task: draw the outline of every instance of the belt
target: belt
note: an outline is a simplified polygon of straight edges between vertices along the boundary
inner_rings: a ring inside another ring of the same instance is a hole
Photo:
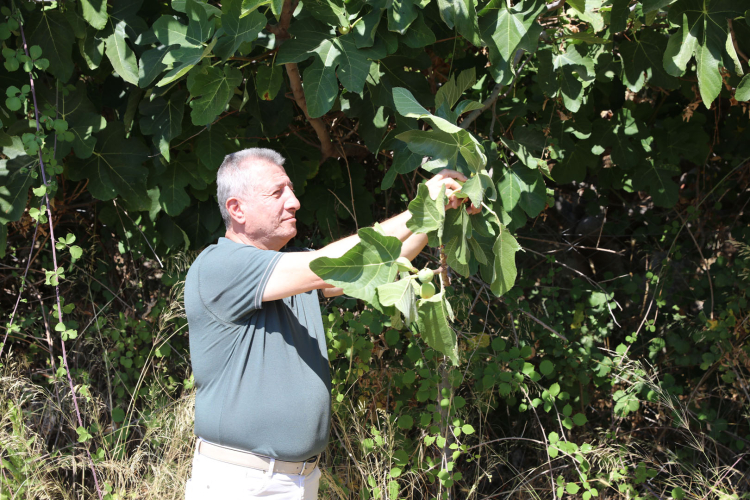
[[[202,455],[216,460],[236,465],[259,470],[266,472],[270,469],[273,462],[273,472],[277,472],[285,474],[307,476],[314,470],[318,463],[319,459],[319,455],[306,461],[296,462],[291,462],[279,460],[249,452],[237,450],[213,444],[198,438],[197,445],[197,452]]]

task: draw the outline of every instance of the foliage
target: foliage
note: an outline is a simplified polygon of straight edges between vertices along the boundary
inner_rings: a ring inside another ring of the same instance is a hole
[[[33,498],[46,489],[60,496],[94,490],[91,476],[82,474],[74,450],[88,450],[105,475],[104,494],[138,496],[139,476],[126,480],[111,472],[113,461],[131,464],[167,445],[156,415],[192,388],[185,323],[180,310],[180,282],[193,255],[224,231],[215,201],[215,173],[225,154],[253,145],[278,149],[300,200],[298,246],[316,247],[358,229],[362,243],[341,258],[319,260],[312,268],[350,295],[323,305],[334,384],[334,433],[326,458],[324,496],[371,498],[513,495],[650,498],[739,498],[747,493],[748,403],[747,288],[750,233],[747,229],[748,162],[750,18],[742,0],[437,0],[201,1],[154,2],[81,0],[52,2],[5,1],[0,12],[5,101],[0,103],[0,257],[4,258],[3,305],[11,314],[1,363],[30,372],[24,386],[45,392],[56,408],[39,410],[39,397],[21,397],[11,382],[3,386],[1,496]],[[397,261],[401,243],[368,226],[404,208],[411,212],[410,230],[428,235],[430,248],[414,264]],[[420,180],[445,167],[459,170],[469,178],[459,192],[483,212],[445,209],[444,192],[433,200]],[[182,432],[173,447],[186,456],[160,455],[158,470],[179,485],[170,464],[189,462],[190,437]],[[59,460],[52,468],[39,462],[43,441]],[[73,417],[78,399],[84,403],[81,423]],[[443,271],[431,279],[422,269]]]

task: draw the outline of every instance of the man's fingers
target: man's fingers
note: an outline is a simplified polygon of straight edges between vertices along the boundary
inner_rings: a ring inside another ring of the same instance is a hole
[[[465,175],[457,171],[449,169],[444,169],[439,172],[436,176],[440,176],[443,178],[448,178],[457,179],[462,182],[468,180]]]
[[[462,186],[452,178],[448,178],[443,180],[443,182],[446,186],[446,188],[452,190],[452,191],[456,191],[460,190]]]

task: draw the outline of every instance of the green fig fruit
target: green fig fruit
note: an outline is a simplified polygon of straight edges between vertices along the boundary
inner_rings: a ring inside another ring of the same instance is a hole
[[[433,280],[434,272],[431,270],[426,268],[419,271],[417,276],[421,283],[429,283]]]
[[[431,282],[426,282],[421,285],[420,295],[424,299],[428,299],[434,296],[436,292],[435,286]]]

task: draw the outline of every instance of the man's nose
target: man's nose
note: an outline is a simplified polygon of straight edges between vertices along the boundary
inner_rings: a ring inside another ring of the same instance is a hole
[[[286,201],[285,206],[288,210],[292,210],[297,211],[301,206],[301,205],[298,199],[290,188],[286,188],[289,189],[289,194]]]

